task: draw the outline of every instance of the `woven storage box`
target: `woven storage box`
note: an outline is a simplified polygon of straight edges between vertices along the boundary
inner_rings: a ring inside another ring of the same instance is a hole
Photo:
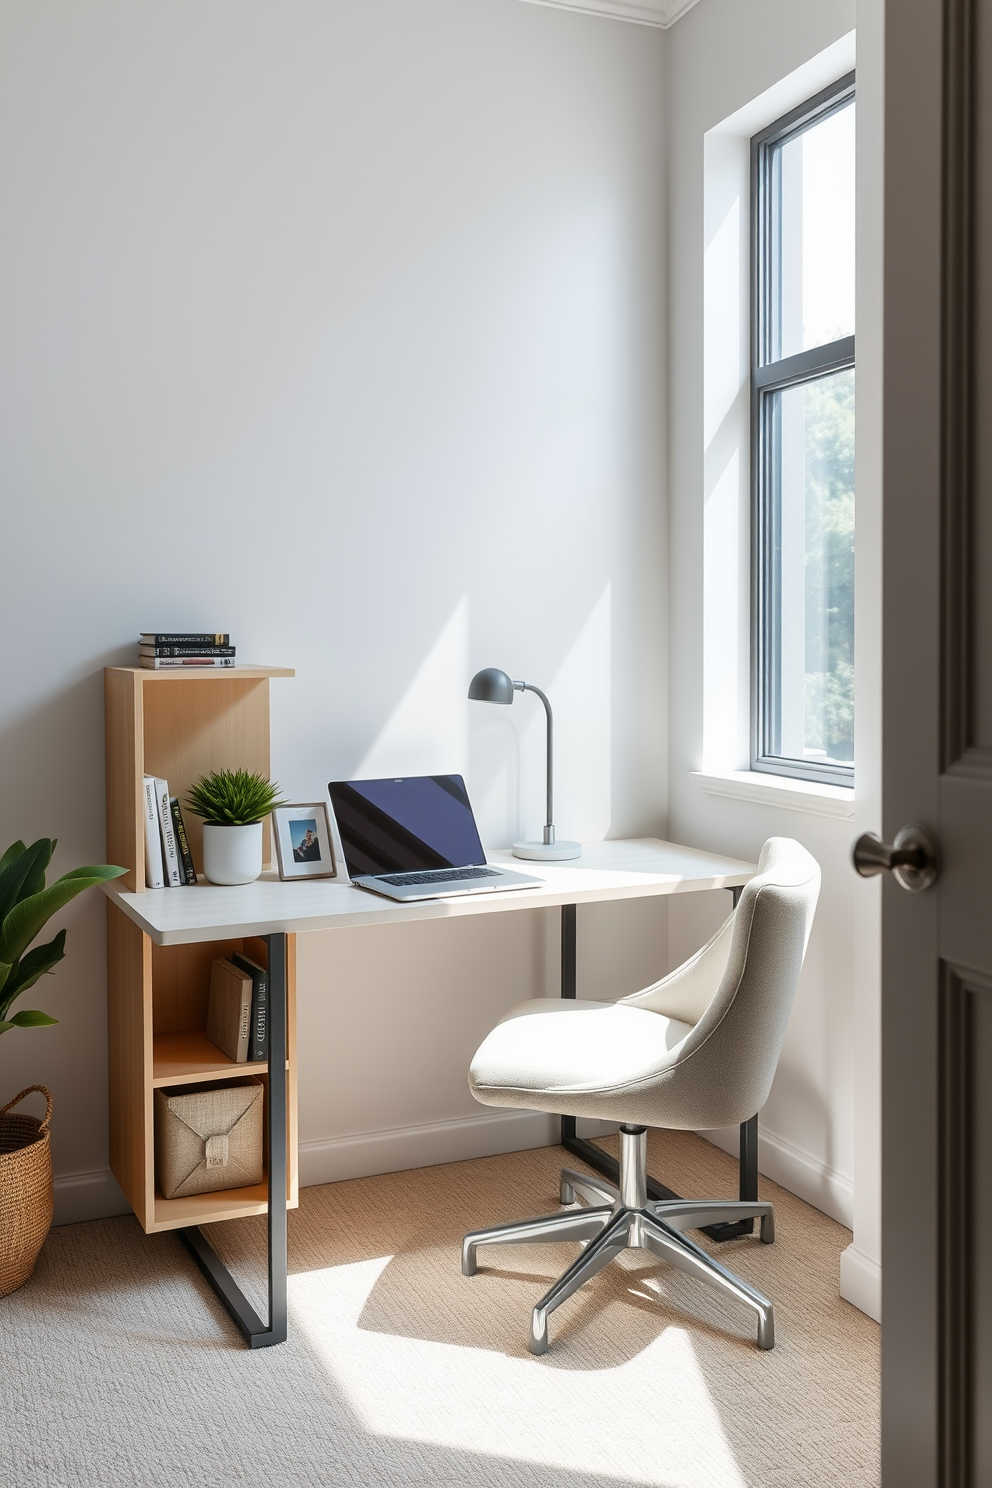
[[[53,1186],[49,1126],[52,1113],[52,1096],[44,1086],[30,1086],[0,1109],[0,1296],[8,1295],[30,1278],[53,1217]],[[46,1096],[47,1108],[44,1118],[21,1114],[10,1114],[11,1108],[34,1090]]]
[[[258,1080],[250,1078],[212,1086],[196,1086],[155,1090],[155,1134],[157,1182],[163,1196],[168,1199],[261,1183],[262,1177],[263,1086]]]

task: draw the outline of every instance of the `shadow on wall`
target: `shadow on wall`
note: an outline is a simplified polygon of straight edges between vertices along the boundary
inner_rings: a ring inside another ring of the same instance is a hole
[[[530,696],[516,695],[514,706],[502,707],[468,701],[468,680],[481,665],[496,664],[540,685],[550,695],[555,717],[555,814],[560,833],[594,841],[609,835],[613,808],[613,626],[611,585],[607,582],[582,614],[578,598],[572,603],[573,616],[558,615],[547,633],[527,639],[511,624],[504,640],[478,639],[494,629],[488,614],[476,615],[468,592],[459,598],[420,661],[409,659],[410,637],[405,638],[407,680],[395,678],[400,695],[367,743],[355,737],[355,723],[327,721],[334,739],[323,758],[315,751],[321,730],[310,713],[310,739],[301,741],[309,762],[310,783],[291,787],[300,800],[323,786],[335,766],[347,778],[451,772],[464,774],[486,846],[503,847],[545,821],[545,714]],[[297,713],[290,691],[273,692],[273,758],[280,758],[291,748],[286,733],[287,716]],[[367,697],[362,700],[363,734],[374,728]]]
[[[107,1052],[105,907],[101,892],[87,893],[59,913],[52,926],[67,929],[67,953],[45,990],[44,1006],[60,1021],[52,1028],[13,1030],[0,1037],[0,1103],[35,1081],[50,1086],[54,1094],[53,1154],[56,1173],[95,1169],[106,1165]],[[103,738],[103,666],[128,662],[134,647],[106,652],[87,676],[26,709],[0,733],[0,778],[3,782],[3,834],[0,851],[19,838],[29,843],[44,835],[59,839],[50,878],[82,863],[105,861],[105,804]],[[94,1151],[93,1128],[101,1133]]]
[[[818,1155],[816,1168],[825,1184],[830,1176],[838,1173],[838,1157],[835,1146],[836,1118],[831,1112],[823,1093],[793,1064],[781,1061],[776,1072],[774,1084],[762,1117],[762,1127],[766,1135],[800,1154],[814,1153]],[[780,1136],[776,1128],[780,1124],[792,1134],[788,1138]],[[808,1202],[816,1202],[808,1190],[803,1190]],[[777,1119],[780,1112],[786,1113],[787,1119],[781,1122]],[[843,1180],[850,1189],[850,1179]]]

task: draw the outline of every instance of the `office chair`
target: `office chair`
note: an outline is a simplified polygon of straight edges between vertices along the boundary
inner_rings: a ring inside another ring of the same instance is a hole
[[[793,839],[771,838],[762,848],[756,876],[744,887],[736,909],[706,946],[660,982],[619,1002],[532,1000],[515,1006],[483,1041],[470,1066],[469,1085],[479,1102],[621,1122],[619,1190],[600,1177],[563,1168],[559,1192],[563,1205],[579,1200],[589,1207],[471,1232],[463,1240],[462,1272],[474,1275],[480,1245],[571,1240],[583,1242],[582,1252],[533,1309],[529,1347],[535,1355],[548,1350],[548,1315],[625,1248],[640,1247],[748,1306],[757,1314],[757,1345],[764,1350],[774,1347],[774,1308],[766,1297],[728,1271],[683,1232],[715,1223],[760,1218],[760,1239],[767,1244],[774,1240],[774,1215],[771,1203],[647,1199],[646,1127],[711,1130],[744,1122],[763,1106],[770,1089],[804,957],[819,891],[820,869],[810,854]]]

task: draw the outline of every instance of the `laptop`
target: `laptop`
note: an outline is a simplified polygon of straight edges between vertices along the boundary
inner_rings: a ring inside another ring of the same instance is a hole
[[[418,900],[540,886],[541,880],[524,874],[488,865],[462,776],[438,775],[328,783],[328,788],[348,873],[354,885],[401,901]]]

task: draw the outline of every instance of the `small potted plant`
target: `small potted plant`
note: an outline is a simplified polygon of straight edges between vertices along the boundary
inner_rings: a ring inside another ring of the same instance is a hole
[[[17,840],[0,858],[0,1032],[55,1024],[58,1020],[39,1010],[12,1011],[13,1003],[64,958],[66,933],[63,928],[45,945],[30,947],[50,918],[85,889],[124,874],[124,868],[106,864],[74,869],[46,888],[46,872],[57,842],[41,838],[29,847]],[[12,1291],[28,1280],[52,1221],[53,1193],[49,1126],[52,1104],[51,1094],[42,1086],[31,1085],[0,1107],[0,1297]],[[48,1099],[45,1118],[10,1113],[12,1108],[35,1089]]]
[[[187,800],[190,810],[203,819],[203,871],[209,882],[221,885],[245,884],[254,881],[262,871],[262,822],[275,806],[282,804],[278,786],[260,774],[241,769],[217,771],[201,776],[189,790]]]

